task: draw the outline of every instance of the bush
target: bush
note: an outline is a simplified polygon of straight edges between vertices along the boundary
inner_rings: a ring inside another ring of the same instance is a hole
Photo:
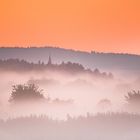
[[[22,85],[21,84],[17,85],[14,85],[13,88],[9,101],[11,102],[15,101],[13,102],[22,101],[37,100],[44,99],[44,97],[42,93],[43,90],[40,90],[38,86],[34,84],[26,84]]]
[[[131,92],[128,92],[127,96],[125,96],[125,98],[127,102],[126,106],[129,111],[136,112],[140,112],[140,91],[135,91],[135,90]]]
[[[140,105],[140,91],[138,91],[136,92],[135,90],[131,92],[130,93],[129,91],[127,96],[125,96],[125,98],[128,104],[138,104],[139,103]]]

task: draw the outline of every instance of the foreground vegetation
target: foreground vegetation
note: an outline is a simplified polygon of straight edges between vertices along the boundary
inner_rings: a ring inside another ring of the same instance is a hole
[[[48,117],[41,115],[43,116],[36,117],[38,116],[23,117],[14,119],[10,119],[6,121],[7,122],[1,120],[0,123],[0,136],[2,140],[25,140],[23,139],[30,140],[43,140],[47,139],[52,140],[59,140],[57,139],[66,140],[139,140],[140,138],[140,116],[138,115],[131,114],[125,113],[110,113],[108,114],[99,114],[95,116],[93,116],[89,114],[88,113],[86,117],[81,116],[77,118],[73,118],[68,115],[67,120],[68,121],[60,121],[49,119]]]

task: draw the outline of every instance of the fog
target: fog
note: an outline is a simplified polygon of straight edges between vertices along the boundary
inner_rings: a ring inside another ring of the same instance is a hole
[[[0,92],[1,90],[0,99],[0,118],[5,119],[10,117],[10,118],[22,116],[29,116],[32,114],[39,115],[43,114],[55,119],[65,120],[68,113],[72,116],[86,115],[88,112],[94,114],[101,112],[130,112],[125,107],[126,102],[125,95],[130,91],[135,90],[139,90],[139,83],[140,79],[135,76],[133,77],[124,77],[119,74],[121,73],[113,73],[114,77],[115,78],[109,79],[93,76],[89,74],[82,73],[78,74],[69,74],[65,72],[51,71],[47,70],[42,72],[33,71],[29,72],[7,72],[1,71],[0,75],[1,79],[0,84]],[[43,89],[43,94],[47,100],[47,98],[52,99],[48,102],[40,102],[36,103],[32,102],[28,103],[13,104],[9,102],[10,95],[12,91],[12,86],[18,84],[25,84],[27,83],[33,83],[39,86],[39,89]],[[107,100],[107,103],[103,102]]]
[[[111,70],[103,73],[101,69],[87,70],[79,64],[69,63],[57,65],[49,63],[47,65],[39,63],[37,64],[27,63],[26,61],[12,60],[5,61],[1,61],[0,75],[1,79],[0,84],[0,139],[5,140],[47,140],[45,139],[56,140],[60,139],[65,140],[112,140],[139,140],[140,138],[139,134],[140,130],[140,112],[139,107],[140,95],[139,88],[140,78],[138,73],[133,72],[133,73],[128,70],[124,71],[109,69]],[[29,85],[37,87],[37,92],[33,92],[35,88],[29,88]],[[19,87],[14,99],[16,85],[20,86]],[[22,100],[17,96],[22,95]],[[39,98],[36,100],[34,96]]]

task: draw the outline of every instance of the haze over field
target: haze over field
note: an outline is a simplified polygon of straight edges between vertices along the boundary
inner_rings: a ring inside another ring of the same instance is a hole
[[[140,85],[139,68],[140,70],[139,63],[140,56],[125,54],[117,54],[93,53],[82,52],[57,48],[0,48],[0,76],[2,80],[0,82],[0,92],[1,90],[0,99],[0,137],[5,140],[9,140],[11,138],[15,140],[22,139],[25,137],[30,140],[34,140],[35,139],[40,140],[42,136],[51,140],[56,140],[57,138],[61,138],[70,140],[76,137],[79,140],[84,139],[82,140],[98,139],[98,138],[111,140],[124,138],[124,140],[130,140],[127,138],[139,139],[139,130],[140,119],[139,115],[140,111],[140,93],[139,89]],[[20,133],[16,134],[19,129],[21,133],[26,127],[30,128],[24,134]],[[87,133],[83,133],[84,130]]]
[[[128,55],[118,54],[90,54],[82,52],[76,52],[67,50],[51,48],[42,48],[38,49],[34,48],[22,49],[18,48],[12,49],[1,48],[2,51],[0,53],[5,52],[0,57],[4,59],[12,58],[8,60],[4,60],[0,62],[0,67],[1,73],[0,75],[2,79],[0,88],[2,92],[0,96],[1,108],[2,111],[1,116],[2,118],[12,116],[12,109],[15,115],[25,115],[23,114],[30,115],[31,113],[40,114],[45,114],[51,117],[55,118],[62,119],[66,118],[67,114],[71,114],[72,116],[79,115],[84,115],[88,112],[92,113],[112,111],[115,112],[126,111],[130,111],[125,108],[126,101],[124,96],[130,91],[135,90],[139,90],[139,78],[136,72],[136,68],[129,68],[130,66],[126,70],[127,75],[131,73],[131,76],[126,77],[122,74],[125,72],[125,68],[120,66],[122,64],[114,64],[117,66],[115,68],[111,65],[115,61],[119,61],[119,56],[121,56],[122,60],[128,61],[132,59],[132,60],[140,60],[139,56]],[[48,103],[40,105],[41,109],[35,110],[31,108],[27,110],[21,112],[14,109],[10,107],[9,99],[12,89],[12,85],[27,84],[27,83],[34,84],[38,85],[40,89],[43,89],[43,93],[45,97],[52,99]],[[93,59],[95,63],[91,66],[90,65],[91,70],[88,69],[79,64],[68,62],[68,58],[76,61],[86,63],[84,64],[88,66],[93,61],[83,61],[85,56],[87,59],[94,58],[97,60]],[[97,69],[96,67],[92,68],[94,66],[100,65],[108,61],[113,62],[107,65],[105,69]],[[36,55],[37,51],[40,51],[40,56]],[[99,58],[105,58],[105,61],[101,61]],[[32,59],[36,64],[30,63]],[[60,61],[62,59],[62,55],[65,61]],[[42,60],[38,59],[42,55]],[[57,64],[56,60],[60,60],[58,64]],[[28,49],[31,55],[29,57]],[[133,66],[135,64],[131,63],[129,64]],[[108,68],[108,71],[103,71]],[[114,59],[107,59],[110,57]],[[61,51],[60,55],[57,54]],[[21,60],[24,58],[26,61]],[[74,60],[74,54],[76,59]],[[47,52],[45,57],[45,52]],[[67,58],[67,53],[69,54]],[[49,59],[49,54],[51,54]],[[56,58],[58,55],[58,59]]]

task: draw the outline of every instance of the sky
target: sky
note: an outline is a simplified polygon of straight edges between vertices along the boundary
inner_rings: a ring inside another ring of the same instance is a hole
[[[20,46],[24,47],[31,46],[42,46],[46,45],[71,49],[86,51],[114,52],[133,53],[140,54],[140,0],[0,0],[0,46]]]

